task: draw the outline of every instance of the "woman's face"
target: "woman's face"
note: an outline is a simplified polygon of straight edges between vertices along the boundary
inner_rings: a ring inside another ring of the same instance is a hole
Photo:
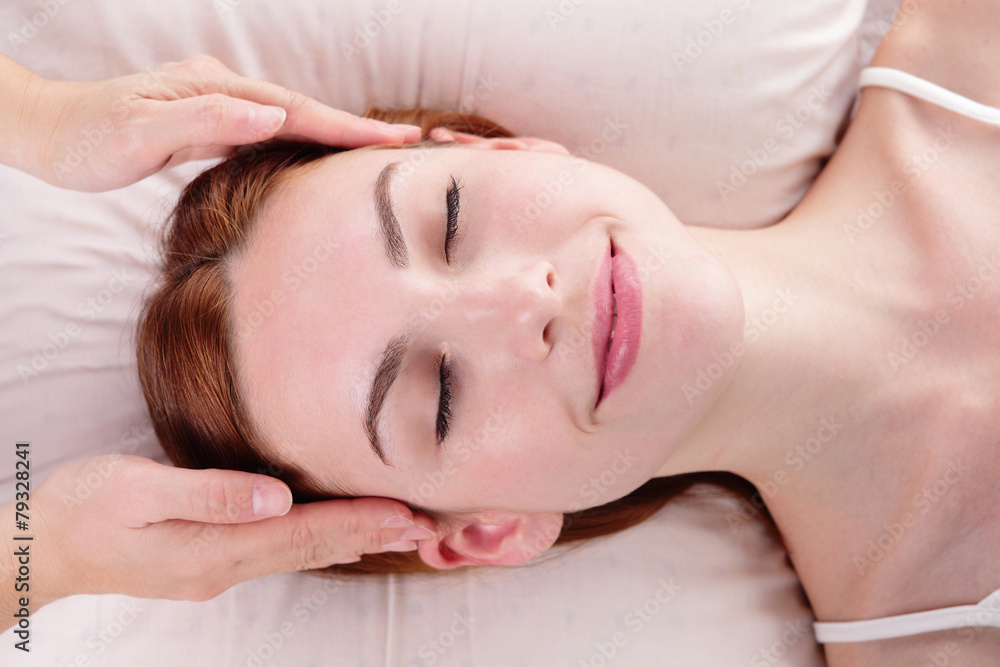
[[[281,184],[259,215],[250,244],[232,263],[236,363],[248,408],[279,461],[297,465],[332,493],[394,497],[419,508],[457,514],[493,511],[532,513],[576,511],[624,496],[653,477],[718,394],[727,377],[696,393],[699,372],[742,335],[743,298],[730,272],[694,240],[660,200],[641,184],[617,171],[555,151],[498,149],[504,142],[483,141],[472,145],[355,150],[328,157]],[[607,302],[612,240],[616,255],[627,254],[636,266],[641,300],[637,355],[625,380],[597,403],[602,380],[593,335],[598,298]],[[441,359],[450,385],[450,420],[443,440]],[[445,256],[449,209],[458,228]]]

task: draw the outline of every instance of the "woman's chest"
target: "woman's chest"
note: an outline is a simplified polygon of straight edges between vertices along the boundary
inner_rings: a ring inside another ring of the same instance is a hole
[[[1000,425],[996,409],[988,410],[982,395],[970,386],[963,395],[952,387],[952,397],[938,396],[939,406],[912,415],[910,428],[898,424],[894,435],[886,432],[860,448],[885,454],[871,457],[865,471],[845,484],[849,491],[827,507],[834,519],[815,523],[828,528],[798,542],[808,545],[792,556],[818,619],[826,621],[862,620],[977,603],[1000,587]],[[959,630],[831,648],[828,653],[829,665],[919,665],[951,643],[961,649],[962,659],[949,655],[948,665],[1000,664],[1000,629]]]

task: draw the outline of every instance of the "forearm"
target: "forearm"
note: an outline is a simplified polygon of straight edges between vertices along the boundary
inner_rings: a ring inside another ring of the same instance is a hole
[[[30,100],[34,90],[42,84],[42,79],[5,56],[0,55],[0,163],[31,172],[34,150],[29,133]]]

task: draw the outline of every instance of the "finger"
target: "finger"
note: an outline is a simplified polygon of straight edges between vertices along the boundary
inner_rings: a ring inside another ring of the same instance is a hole
[[[148,101],[151,110],[141,127],[150,145],[154,145],[172,154],[194,147],[237,146],[266,140],[274,136],[286,120],[286,112],[283,108],[256,104],[218,94],[213,94],[168,101]]]
[[[142,493],[133,506],[133,514],[142,525],[175,519],[205,523],[220,524],[249,522],[285,514],[291,506],[292,500],[291,492],[285,484],[269,476],[230,470],[196,470],[157,465],[142,471],[143,479]]]
[[[360,117],[345,111],[332,108],[313,99],[274,84],[250,79],[234,74],[222,74],[204,85],[203,92],[214,92],[262,104],[284,108],[289,115],[278,136],[298,139],[303,138],[323,144],[353,148],[382,143],[413,143],[420,140],[421,132],[419,127],[411,125],[391,125],[384,122]]]
[[[419,539],[429,536],[430,532],[410,524],[397,527],[383,527],[387,519],[396,516],[411,520],[412,514],[405,505],[384,497],[325,501],[293,506],[287,515],[245,525],[226,527],[230,537],[216,552],[228,562],[239,564],[241,579],[255,578],[281,572],[316,568],[363,553],[382,552],[385,545],[408,539]]]
[[[319,143],[348,148],[356,148],[374,144],[413,143],[420,141],[421,131],[418,126],[400,124],[392,125],[377,120],[360,118],[352,114],[331,108],[309,99],[307,104],[289,112],[288,120],[277,136],[281,138],[302,138]]]

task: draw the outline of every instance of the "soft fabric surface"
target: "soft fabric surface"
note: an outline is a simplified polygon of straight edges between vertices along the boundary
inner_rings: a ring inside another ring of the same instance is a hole
[[[98,80],[209,52],[243,75],[271,80],[359,114],[370,103],[385,107],[423,105],[476,111],[522,134],[560,140],[573,152],[617,167],[648,185],[686,222],[742,227],[775,223],[795,205],[833,149],[856,95],[856,77],[893,15],[893,2],[827,0],[805,3],[753,0],[663,3],[654,0],[378,1],[267,3],[263,0],[156,2],[10,0],[0,8],[0,50],[46,77]],[[810,633],[812,616],[780,543],[735,500],[672,505],[639,527],[537,565],[429,578],[386,578],[332,585],[303,574],[287,574],[241,585],[207,603],[135,600],[121,596],[77,596],[47,606],[34,617],[31,656],[12,650],[12,634],[0,636],[2,664],[61,665],[660,665],[822,665],[822,656]],[[183,185],[208,163],[184,165],[125,189],[96,195],[61,191],[9,169],[0,172],[0,500],[13,498],[14,441],[31,440],[33,484],[62,461],[103,452],[133,453],[163,460],[138,389],[129,329],[154,268],[155,236]]]

